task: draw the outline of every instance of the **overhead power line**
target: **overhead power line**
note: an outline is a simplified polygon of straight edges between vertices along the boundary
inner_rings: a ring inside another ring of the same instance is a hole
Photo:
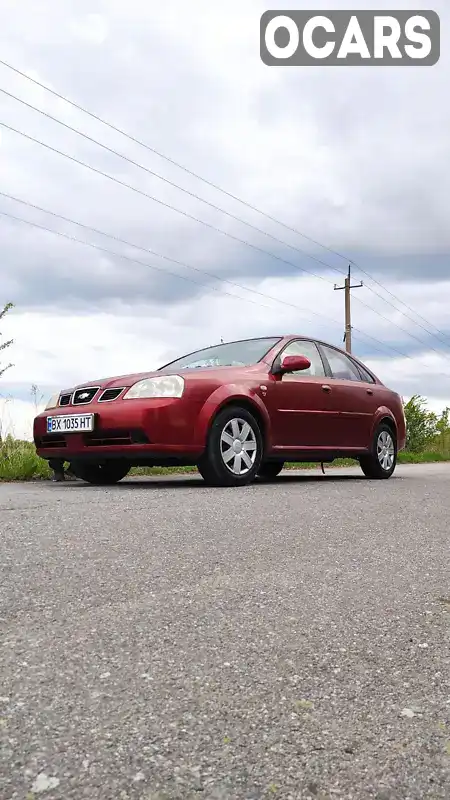
[[[351,313],[351,289],[362,288],[364,285],[362,281],[358,284],[351,285],[351,266],[349,263],[348,274],[344,282],[344,286],[335,286],[334,290],[344,290],[345,296],[345,329],[344,340],[347,352],[352,353],[352,336]],[[377,309],[367,304],[358,297],[354,299],[370,311],[397,328],[422,345],[426,344],[421,339],[402,326],[388,318]],[[427,347],[440,356],[444,354],[428,343]]]
[[[68,124],[10,92],[0,87],[1,93],[56,123],[108,152],[145,172],[198,201],[261,234],[265,235],[278,243],[287,247],[331,270],[341,274],[346,274],[332,265],[258,227],[236,215],[206,200],[195,193],[188,190],[122,153],[110,147]],[[433,333],[397,307],[369,286],[367,288],[382,300],[407,317],[431,336],[436,336]],[[356,268],[374,282],[379,283],[356,263]],[[402,327],[396,326],[418,341],[422,341]],[[312,276],[323,279],[323,277],[309,271]],[[358,298],[356,299],[364,306],[372,308]],[[346,335],[345,341],[351,341],[351,334]],[[445,341],[439,339],[440,343],[450,347]],[[387,291],[383,285],[379,284],[383,290]],[[355,263],[350,260],[350,264]],[[432,346],[430,349],[436,350]]]
[[[0,125],[9,130],[77,164],[84,167],[93,172],[107,178],[120,185],[159,204],[185,216],[234,240],[291,266],[314,277],[331,284],[326,278],[311,271],[305,269],[299,266],[257,246],[232,234],[195,217],[147,193],[128,183],[70,155],[20,130],[6,124],[0,121]],[[422,344],[427,347],[424,342],[394,322],[391,323]],[[363,303],[366,307],[371,308],[368,304]],[[431,345],[430,349],[435,350]]]
[[[335,267],[278,238],[260,228],[208,201],[160,175],[154,171],[114,149],[110,147],[68,124],[11,93],[1,88],[0,92],[47,118],[121,159],[133,165],[193,198],[222,213],[257,232],[267,236],[280,244],[284,245],[328,268],[341,274],[343,273]],[[387,300],[369,286],[369,290],[407,317],[430,335],[436,337],[433,333]],[[420,339],[406,329],[390,321],[412,338],[422,343]],[[358,269],[368,276],[370,280],[375,281],[369,274],[358,265],[356,265]],[[318,275],[307,270],[301,270],[323,280],[323,276]],[[351,342],[351,334],[346,332],[345,340]],[[446,342],[439,338],[438,342],[450,348]],[[367,308],[371,308],[361,300],[360,302]],[[384,318],[382,314],[373,309],[375,313]],[[438,352],[431,345],[430,349]]]
[[[28,140],[93,172],[158,204],[200,224],[235,241],[278,261],[321,280],[327,283],[332,284],[329,280],[298,265],[250,242],[240,238],[222,229],[196,217],[183,210],[176,207],[130,184],[95,167],[28,134],[0,120],[0,125],[4,128]]]
[[[450,349],[450,344],[440,337],[447,336],[437,328],[434,329],[438,332],[434,333],[405,312],[399,308],[366,283],[365,286],[376,296],[383,300],[387,304],[407,318],[409,319],[428,334],[434,337],[440,343]],[[393,294],[382,284],[363,270],[358,265],[358,269],[376,284],[380,286],[385,292],[406,306],[410,311],[432,327],[432,323],[428,323],[428,321],[417,312]],[[362,302],[359,297],[355,299],[362,304]],[[390,323],[395,324],[399,327],[397,323]]]
[[[66,233],[52,229],[38,223],[23,218],[4,211],[0,210],[0,216],[16,221],[76,243],[84,245],[117,258],[125,260],[131,263],[137,264],[159,272],[165,275],[170,275],[178,278],[184,281],[194,284],[210,291],[215,291],[233,298],[269,309],[269,306],[264,306],[248,298],[243,298],[233,294],[228,293],[216,287],[200,283],[190,278],[147,263],[89,242],[85,241]]]
[[[411,338],[423,345],[425,345],[424,341],[418,337],[402,326],[395,322],[375,308],[362,301],[359,297],[355,297],[355,300],[370,311],[378,316],[383,319],[391,325],[404,332]],[[427,348],[441,356],[442,354],[447,358],[449,357],[447,353],[444,353],[440,350],[438,350],[429,344],[425,344]],[[359,288],[357,287],[351,287],[354,288]],[[361,286],[363,285],[361,281]]]
[[[0,211],[0,216],[28,225],[76,243],[84,245],[117,258],[125,260],[189,282],[245,302],[249,302],[273,311],[273,307],[263,305],[252,300],[228,293],[219,288],[198,282],[187,277],[156,266],[111,250],[63,232],[52,229],[40,224],[23,218],[4,211]],[[313,316],[340,327],[340,323],[336,320],[319,313],[257,291],[233,282],[220,278],[195,267],[176,260],[175,263],[226,283],[230,283],[237,288],[254,293],[273,301],[302,312],[307,316]],[[151,252],[137,245],[127,242],[109,234],[61,216],[53,212],[47,212],[42,209],[45,213],[49,213],[53,216],[58,217],[74,224],[90,230],[108,238],[114,239],[136,249]],[[373,338],[361,331],[360,332],[364,337]],[[158,256],[167,260],[174,261],[165,256]]]
[[[116,235],[103,231],[99,229],[40,206],[7,193],[0,191],[0,196],[58,219],[114,241],[121,244],[183,267],[239,289],[252,293],[266,299],[286,305],[292,305],[283,300],[230,280],[182,261],[157,252],[153,250],[134,243]],[[176,275],[178,273],[172,273],[157,267],[151,267],[159,270],[164,273]],[[314,314],[315,312],[308,311],[297,306],[291,307],[310,313]],[[229,295],[244,300],[247,298],[241,298],[235,295]],[[52,229],[48,229],[49,232],[58,233]],[[265,308],[272,308],[268,306],[261,306]],[[25,221],[20,218],[16,218],[20,221]],[[318,315],[327,320],[323,315]],[[80,243],[88,244],[85,241]],[[206,284],[198,284],[203,286]]]
[[[301,255],[314,261],[332,271],[342,275],[342,271],[302,249],[279,238],[257,226],[221,207],[211,203],[203,197],[188,190],[140,163],[122,153],[103,143],[74,127],[31,104],[4,89],[0,88],[0,92],[36,112],[58,124],[86,140],[128,163],[177,190],[213,209],[225,215],[256,232],[268,237],[278,243],[293,250]],[[200,222],[196,218],[195,222]],[[314,277],[322,277],[318,275]]]
[[[353,260],[346,255],[309,236],[298,229],[280,220],[202,176],[138,138],[134,136],[51,88],[4,60],[0,59],[0,64],[20,76],[71,106],[79,111],[148,151],[199,181],[286,229],[300,236],[306,240],[350,263],[381,288],[394,299],[436,331],[440,337],[444,337],[444,342],[429,330],[420,325],[417,320],[411,317],[403,310],[393,306],[397,311],[407,317],[414,323],[436,338],[447,346],[448,335],[443,332],[390,291]],[[372,287],[366,284],[366,288],[388,303],[386,299],[374,291]]]
[[[104,119],[42,83],[0,58],[0,64],[43,89],[54,96],[70,105],[100,123],[138,145],[191,176],[248,208],[312,243],[343,259],[348,260],[346,256],[326,246],[312,238],[261,210],[211,181],[203,177],[139,139]]]
[[[211,278],[239,289],[257,295],[261,297],[304,312],[307,310],[295,305],[294,305],[280,298],[274,297],[263,292],[217,275],[182,261],[167,256],[145,247],[136,244],[116,235],[104,231],[40,206],[7,193],[0,191],[0,196],[58,219],[114,241],[124,245],[199,273]],[[322,319],[326,319],[337,325],[340,323],[323,315],[309,310],[309,312]],[[373,339],[373,341],[378,342],[390,349],[390,344],[381,342],[362,331],[359,331],[362,335]],[[369,310],[374,310],[368,306]],[[393,348],[395,352],[400,353]]]
[[[86,246],[114,257],[170,275],[200,286],[209,290],[213,290],[239,300],[266,308],[270,308],[247,298],[243,298],[225,291],[216,287],[206,285],[148,263],[108,249],[65,233],[50,228],[4,211],[0,211],[0,216],[28,225],[67,240]],[[265,298],[302,312],[308,316],[313,316],[340,327],[341,323],[336,320],[319,313],[271,296],[263,294]],[[421,363],[407,354],[376,338],[355,327],[353,329],[366,338],[389,349],[399,355],[416,363]],[[46,212],[43,208],[42,211],[56,217],[60,217],[66,221],[93,231],[108,238],[118,238],[106,233],[60,215],[53,212]],[[233,283],[237,288],[261,294],[255,290]],[[190,269],[194,269],[199,272],[204,272],[198,268],[194,268],[182,262],[176,262]],[[40,211],[39,207],[29,204],[25,201],[17,200]],[[450,379],[450,374],[437,372],[438,374]],[[145,249],[130,243],[126,244],[141,250]],[[428,364],[421,364],[425,369],[432,370]],[[210,276],[209,272],[204,274]]]

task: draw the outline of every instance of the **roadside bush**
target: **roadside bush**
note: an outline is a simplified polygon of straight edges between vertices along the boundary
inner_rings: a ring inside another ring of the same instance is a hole
[[[6,481],[23,480],[28,480],[34,478],[49,478],[51,475],[51,471],[48,466],[47,462],[38,457],[33,443],[28,441],[16,440],[12,436],[8,435],[3,442],[0,442],[0,480]]]
[[[425,398],[415,394],[405,405],[404,409],[407,427],[407,434],[406,449],[413,453],[419,453],[431,444],[437,433],[437,416],[428,410]]]
[[[442,413],[438,420],[436,425],[437,433],[433,441],[434,448],[441,452],[450,452],[450,408],[447,407]]]
[[[440,416],[428,410],[426,398],[414,394],[406,404],[404,408],[407,426],[407,433],[406,450],[411,453],[438,452],[447,454],[450,450],[450,408],[445,408]]]

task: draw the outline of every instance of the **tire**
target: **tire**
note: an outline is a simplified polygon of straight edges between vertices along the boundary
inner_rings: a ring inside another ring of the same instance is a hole
[[[88,463],[72,463],[72,470],[75,476],[88,483],[96,485],[114,485],[124,478],[128,473],[130,469],[129,465],[121,461],[109,461],[104,464]]]
[[[360,457],[360,465],[363,472],[366,477],[374,479],[387,479],[391,477],[396,467],[397,459],[397,437],[391,426],[383,422],[376,430],[373,439],[371,453]]]
[[[268,461],[262,463],[258,471],[258,477],[265,481],[270,481],[275,479],[279,475],[282,470],[284,466],[284,461]]]
[[[250,484],[255,478],[259,470],[263,453],[263,437],[257,421],[251,413],[245,409],[237,405],[227,407],[218,413],[212,423],[210,428],[205,452],[199,462],[198,467],[200,473],[207,484],[213,486],[242,486]],[[246,454],[246,459],[239,457],[242,452]]]

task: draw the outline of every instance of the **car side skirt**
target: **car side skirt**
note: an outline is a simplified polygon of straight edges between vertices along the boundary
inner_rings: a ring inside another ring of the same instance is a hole
[[[59,451],[44,454],[40,453],[41,457],[47,460],[60,458],[65,461],[69,459],[74,463],[105,463],[109,461],[119,460],[124,461],[132,467],[171,467],[194,466],[198,464],[201,453],[195,452],[170,455],[166,452],[138,453],[123,452],[125,451],[100,452],[76,454],[76,453],[69,454]],[[321,451],[304,449],[300,450],[274,449],[264,457],[266,461],[308,462],[329,463],[336,459],[347,458],[355,459],[368,454],[368,450],[355,449],[351,450],[325,450]]]

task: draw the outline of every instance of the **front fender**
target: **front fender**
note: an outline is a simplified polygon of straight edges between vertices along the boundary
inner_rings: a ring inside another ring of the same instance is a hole
[[[265,449],[270,449],[271,445],[271,427],[270,418],[266,407],[261,399],[256,392],[249,389],[238,384],[229,384],[218,388],[208,397],[201,409],[197,417],[194,430],[194,436],[195,444],[202,447],[206,446],[208,432],[212,418],[216,415],[221,408],[233,402],[239,403],[243,401],[246,406],[250,405],[254,407],[256,412],[261,418],[263,422],[264,428]]]

